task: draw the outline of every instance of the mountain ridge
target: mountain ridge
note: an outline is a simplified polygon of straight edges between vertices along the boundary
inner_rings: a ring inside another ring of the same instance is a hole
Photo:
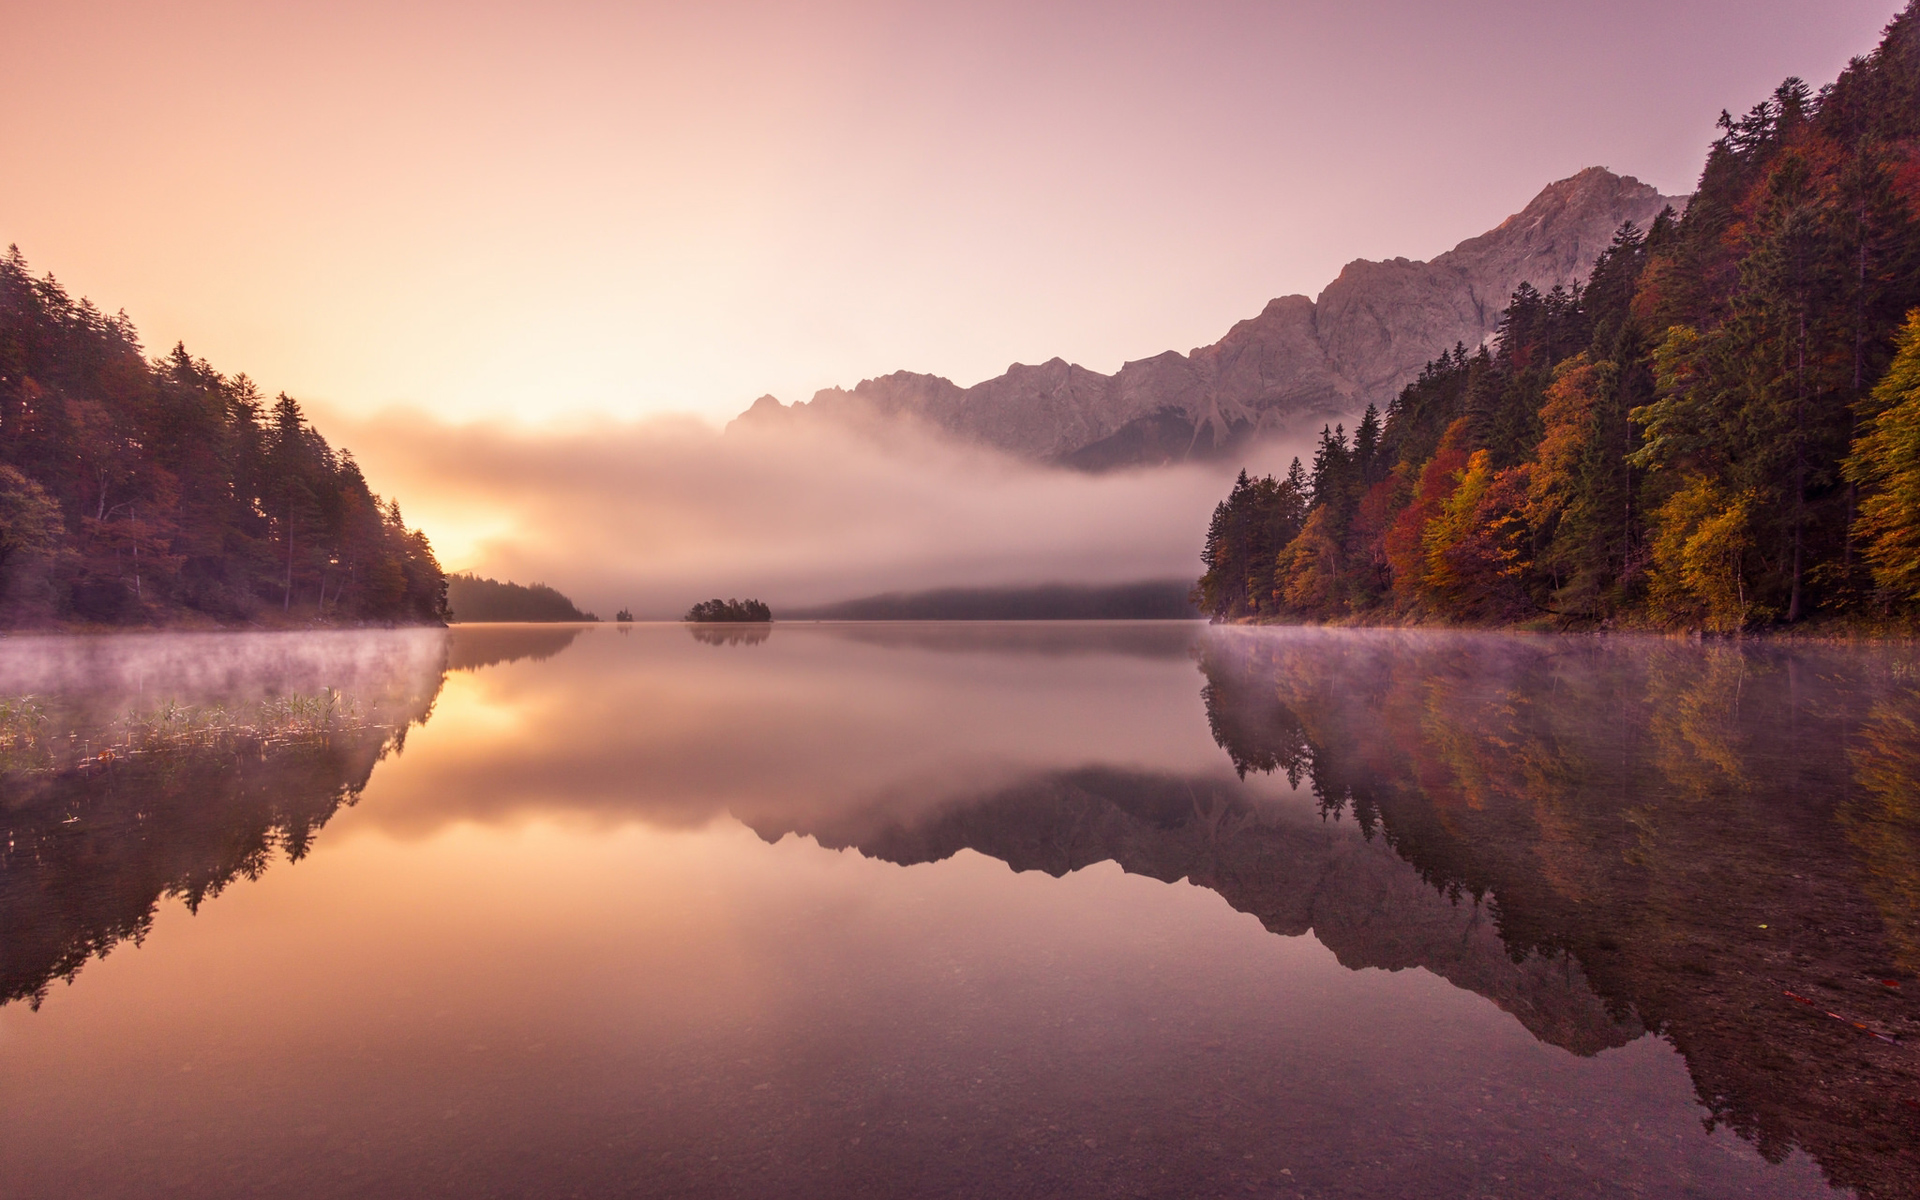
[[[862,381],[851,389],[831,387],[791,406],[764,395],[730,425],[767,428],[820,417],[849,423],[904,418],[922,421],[954,437],[1031,460],[1091,470],[1214,458],[1262,435],[1306,432],[1323,423],[1348,419],[1370,403],[1383,408],[1430,361],[1459,343],[1476,347],[1492,335],[1513,291],[1523,282],[1543,290],[1580,281],[1624,221],[1646,227],[1663,209],[1686,204],[1634,178],[1593,166],[1543,189],[1520,212],[1430,260],[1352,260],[1316,297],[1281,295],[1209,345],[1129,361],[1110,376],[1055,357],[1041,364],[1012,364],[1004,374],[964,388],[941,376],[901,370]]]

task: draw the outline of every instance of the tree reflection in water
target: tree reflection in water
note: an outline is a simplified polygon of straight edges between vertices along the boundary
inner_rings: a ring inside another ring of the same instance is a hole
[[[193,910],[238,877],[257,878],[281,852],[292,862],[304,857],[314,836],[342,805],[353,804],[377,761],[402,745],[404,728],[369,725],[269,739],[248,731],[38,771],[9,772],[4,780],[4,845],[0,847],[0,1004],[24,999],[37,1008],[54,978],[72,979],[86,962],[126,940],[142,940],[162,898],[180,898]]]
[[[695,641],[712,646],[760,645],[768,640],[772,633],[771,626],[763,624],[727,625],[689,623],[686,628]]]
[[[1348,969],[1421,967],[1499,1005],[1541,1041],[1588,1056],[1654,1031],[1683,1054],[1711,1121],[1735,1130],[1775,1162],[1803,1147],[1835,1181],[1870,1197],[1907,1195],[1920,1171],[1920,1073],[1913,997],[1920,978],[1920,681],[1906,652],[1620,640],[1167,627],[1128,633],[1158,660],[1194,649],[1208,726],[1235,773],[1287,778],[1311,803],[1290,808],[1224,768],[1212,775],[1103,761],[1027,768],[941,802],[798,805],[775,776],[742,791],[767,796],[748,822],[768,840],[793,831],[901,864],[932,862],[966,849],[1056,876],[1108,859],[1132,873],[1207,887],[1278,935],[1315,934]],[[431,709],[446,672],[555,656],[583,635],[580,628],[520,628],[436,643],[433,656],[359,668],[360,718],[300,734],[255,724],[164,740],[115,757],[10,757],[0,786],[0,1002],[37,1002],[51,983],[148,929],[162,897],[193,905],[284,855],[295,860]],[[974,653],[982,636],[1023,663],[1080,648],[1088,630],[843,628],[832,634],[869,656],[897,643]],[[48,744],[135,706],[129,685],[88,709],[46,714]],[[701,643],[759,645],[769,629],[692,629]],[[644,777],[613,739],[586,747],[623,779]],[[276,674],[281,696],[313,688],[321,673]],[[262,698],[217,696],[230,714]],[[659,818],[642,796],[630,815]],[[765,736],[751,721],[729,737]]]
[[[1870,1195],[1898,1195],[1912,1183],[1920,1118],[1920,1066],[1909,1043],[1920,1031],[1914,1012],[1920,778],[1915,696],[1905,665],[1856,651],[1597,640],[1308,636],[1218,639],[1204,661],[1213,726],[1238,767],[1294,771],[1309,781],[1324,813],[1351,815],[1378,833],[1438,889],[1485,898],[1511,955],[1567,955],[1583,969],[1610,1010],[1668,1038],[1687,1060],[1702,1104],[1774,1161],[1802,1146],[1838,1181]],[[1267,710],[1247,738],[1241,707]]]
[[[489,667],[522,660],[544,661],[553,657],[574,643],[588,628],[583,625],[509,624],[461,628],[449,639],[446,654],[446,670],[476,671]]]
[[[901,863],[935,860],[965,848],[1056,875],[1109,858],[1131,872],[1207,886],[1278,934],[1315,933],[1349,968],[1420,966],[1492,999],[1541,1039],[1584,1055],[1653,1031],[1680,1050],[1708,1112],[1777,1163],[1798,1146],[1818,1160],[1834,1182],[1869,1196],[1907,1195],[1920,1169],[1920,1023],[1913,1010],[1920,973],[1920,705],[1909,658],[1841,650],[1652,641],[1352,632],[1214,630],[1198,652],[1209,727],[1239,773],[1281,773],[1315,799],[1324,829],[1273,819],[1209,781],[1094,769],[1035,777],[905,826],[874,813],[802,832]],[[1333,836],[1349,820],[1364,838]]]
[[[106,638],[88,642],[88,661],[75,671],[23,652],[10,664],[9,692],[38,688],[48,703],[13,701],[0,740],[0,1005],[23,1000],[37,1009],[55,979],[72,980],[87,961],[146,935],[161,899],[179,898],[193,911],[238,878],[256,879],[282,854],[289,862],[304,858],[318,832],[341,807],[354,805],[378,761],[403,749],[409,727],[427,721],[447,670],[473,670],[523,658],[546,659],[566,648],[580,629],[521,628],[466,641],[423,631],[322,635],[220,636],[214,644],[191,638]],[[140,700],[150,682],[187,678],[188,686],[157,706]],[[217,670],[195,670],[215,643],[232,657]]]

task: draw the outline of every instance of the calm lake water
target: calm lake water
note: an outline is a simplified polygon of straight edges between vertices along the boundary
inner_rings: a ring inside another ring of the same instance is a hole
[[[785,626],[747,630],[506,626],[366,633],[5,640],[0,656],[0,1193],[8,1197],[441,1196],[1888,1197],[1920,1195],[1920,666],[1913,651],[1111,623]]]

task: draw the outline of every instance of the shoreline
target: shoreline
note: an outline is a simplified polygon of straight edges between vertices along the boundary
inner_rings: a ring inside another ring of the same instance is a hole
[[[449,628],[451,623],[442,621],[387,622],[377,621],[338,621],[289,619],[283,622],[259,622],[232,623],[209,620],[154,623],[105,624],[90,622],[52,622],[28,624],[0,629],[0,640],[38,636],[108,636],[126,634],[307,632]]]
[[[1254,628],[1305,627],[1328,629],[1367,629],[1446,632],[1524,633],[1572,637],[1624,636],[1695,642],[1797,642],[1828,645],[1857,644],[1891,645],[1920,643],[1920,621],[1890,621],[1881,625],[1831,621],[1788,627],[1766,627],[1723,633],[1699,628],[1610,623],[1562,624],[1544,620],[1493,624],[1475,624],[1407,618],[1373,620],[1357,616],[1333,621],[1293,620],[1258,617],[1246,617],[1209,621],[1212,625]]]

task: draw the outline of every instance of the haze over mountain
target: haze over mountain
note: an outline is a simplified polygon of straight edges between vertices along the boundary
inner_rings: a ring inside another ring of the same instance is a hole
[[[1006,373],[964,389],[944,377],[903,371],[861,382],[852,389],[829,388],[790,406],[763,395],[735,423],[768,427],[817,418],[856,423],[903,416],[1024,459],[1092,469],[1214,458],[1259,436],[1307,433],[1325,423],[1348,420],[1371,403],[1382,408],[1433,359],[1458,343],[1476,347],[1492,335],[1513,291],[1525,282],[1543,291],[1581,281],[1624,221],[1645,228],[1666,207],[1684,208],[1686,198],[1665,196],[1641,181],[1595,166],[1547,187],[1520,212],[1430,261],[1353,261],[1317,297],[1281,296],[1212,345],[1128,362],[1110,376],[1056,358],[1038,365],[1013,364]]]

